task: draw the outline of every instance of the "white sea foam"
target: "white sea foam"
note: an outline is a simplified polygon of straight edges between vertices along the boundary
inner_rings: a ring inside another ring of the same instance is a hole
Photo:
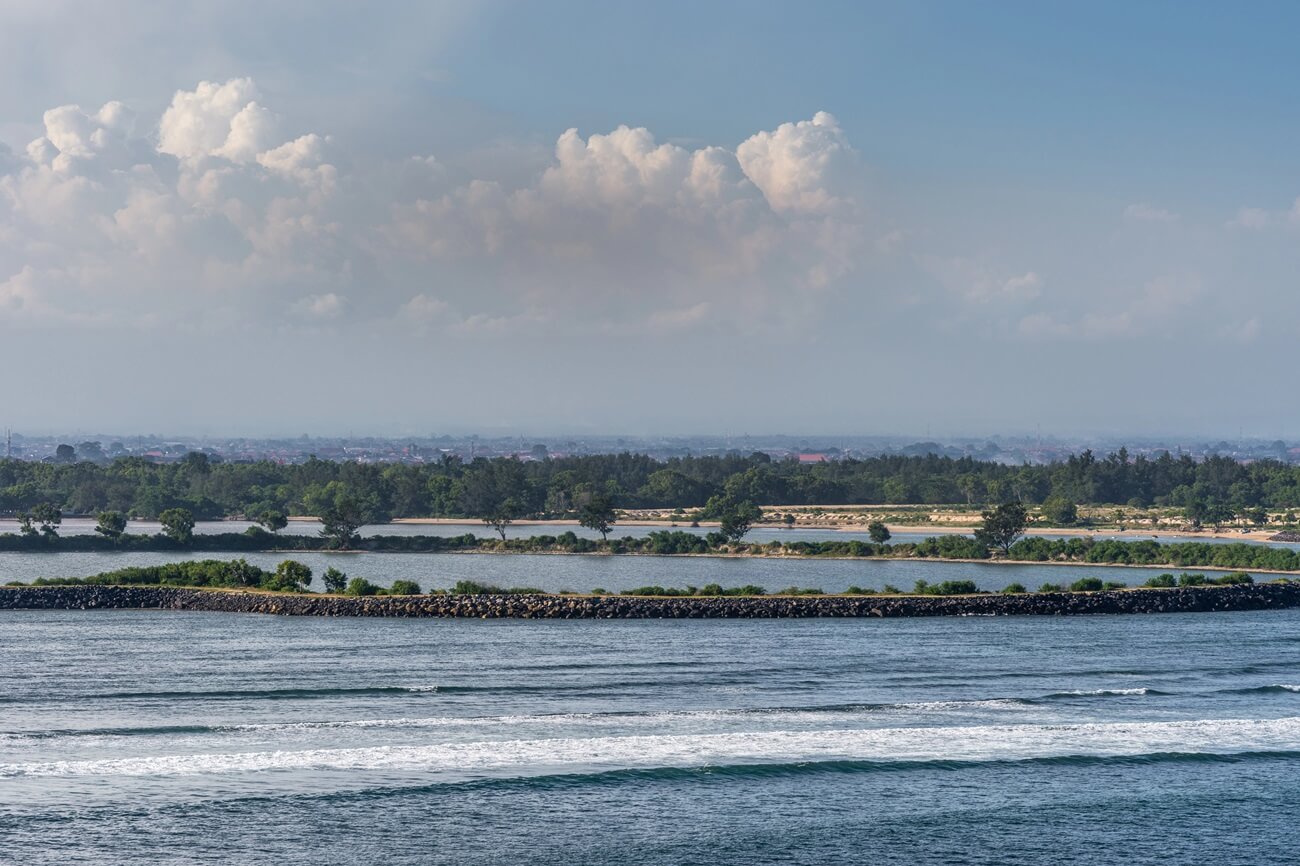
[[[1275,684],[1275,687],[1288,691],[1300,693],[1300,685],[1292,684]]]
[[[1149,694],[1151,689],[1143,687],[1137,687],[1135,688],[1099,689],[1087,690],[1070,690],[1060,694],[1075,696],[1140,696]]]
[[[667,724],[703,722],[734,722],[758,718],[769,724],[819,723],[872,716],[888,713],[946,713],[985,710],[1025,711],[1033,708],[1028,703],[1013,699],[984,699],[912,702],[817,708],[755,708],[669,711],[653,713],[570,713],[468,717],[437,717],[316,721],[285,723],[257,723],[232,726],[226,730],[247,731],[264,731],[348,728],[407,728],[548,726],[567,726],[577,723],[587,726],[644,727],[660,727]]]
[[[273,771],[421,771],[438,778],[514,775],[527,776],[626,769],[681,768],[746,764],[779,764],[841,760],[878,761],[992,761],[1077,756],[1116,757],[1175,752],[1225,754],[1300,750],[1300,717],[1262,720],[1240,719],[1052,725],[999,725],[804,731],[753,731],[737,733],[621,736],[233,753],[166,755],[99,760],[55,761],[0,764],[0,777],[133,777],[213,775]]]
[[[467,729],[485,733],[497,728],[568,728],[578,724],[585,728],[646,729],[656,731],[676,725],[690,726],[708,724],[735,726],[759,721],[766,726],[843,724],[885,716],[972,713],[981,711],[1036,712],[1032,704],[1016,699],[975,699],[797,708],[750,708],[641,712],[522,714],[491,716],[445,716],[251,723],[215,726],[209,730],[193,731],[194,736],[230,734],[261,734],[358,729],[444,729],[455,731]],[[137,737],[145,733],[174,739],[178,734],[170,730],[125,729],[114,732],[82,732],[83,741],[106,741],[126,736]],[[51,738],[48,733],[30,734],[0,732],[0,742]]]

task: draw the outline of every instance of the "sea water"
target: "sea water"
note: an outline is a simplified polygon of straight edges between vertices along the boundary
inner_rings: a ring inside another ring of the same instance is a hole
[[[1291,814],[1300,797],[1300,612],[886,620],[664,621],[488,621],[295,618],[184,612],[89,611],[0,613],[0,863],[498,864],[865,863],[923,864],[1295,863],[1300,849],[1300,824]]]

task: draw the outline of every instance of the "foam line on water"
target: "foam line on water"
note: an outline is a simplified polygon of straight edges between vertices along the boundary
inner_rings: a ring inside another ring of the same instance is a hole
[[[1071,690],[1050,694],[1045,697],[1050,698],[1101,697],[1126,697],[1156,695],[1164,695],[1168,693],[1145,687],[1136,687],[1132,688],[1104,688]]]
[[[591,771],[843,761],[919,762],[934,761],[983,762],[1072,757],[1132,757],[1173,752],[1211,754],[1293,752],[1300,749],[1300,716],[1275,719],[1234,719],[1157,722],[860,729],[825,731],[770,731],[737,733],[573,738],[213,754],[184,754],[97,760],[25,762],[0,765],[0,777],[143,777],[217,775],[278,771],[418,771],[454,778],[485,776],[542,776]]]
[[[265,733],[341,729],[393,728],[471,728],[584,725],[590,727],[657,727],[668,724],[708,722],[725,723],[757,719],[769,724],[804,724],[835,723],[899,713],[955,713],[985,711],[1030,711],[1033,707],[1033,700],[1012,698],[805,706],[712,709],[651,712],[619,711],[499,715],[495,716],[446,716],[271,722],[218,725],[186,725],[66,729],[19,732],[0,732],[0,741],[47,740],[69,737],[88,738],[135,737],[237,733]]]

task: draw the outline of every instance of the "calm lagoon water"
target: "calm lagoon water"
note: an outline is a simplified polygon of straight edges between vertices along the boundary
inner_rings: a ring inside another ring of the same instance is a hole
[[[1087,575],[1137,586],[1162,570],[1146,568],[1029,564],[1025,565],[871,559],[803,559],[527,554],[311,553],[243,553],[248,562],[270,570],[287,557],[308,565],[318,577],[329,566],[387,587],[396,579],[416,580],[424,590],[449,588],[462,579],[508,587],[527,586],[549,591],[588,592],[596,588],[616,591],[651,585],[682,587],[716,583],[726,586],[758,585],[772,592],[793,585],[840,593],[852,585],[882,590],[886,584],[909,590],[915,581],[974,580],[980,589],[998,590],[1015,581],[1033,589],[1046,582],[1067,584]],[[128,567],[207,558],[234,559],[240,554],[144,552],[105,553],[89,552],[58,552],[50,553],[0,553],[0,583],[16,580],[26,582],[41,577],[77,577]],[[318,578],[312,588],[323,589]]]
[[[1294,864],[1300,833],[1290,807],[1300,798],[1300,615],[1298,611],[1117,617],[760,621],[475,621],[319,619],[173,612],[0,612],[0,862],[29,864],[580,864],[1113,864]]]

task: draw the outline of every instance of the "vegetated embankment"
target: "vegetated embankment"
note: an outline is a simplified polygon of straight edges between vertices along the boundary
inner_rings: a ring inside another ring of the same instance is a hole
[[[432,595],[357,597],[147,586],[56,586],[0,588],[0,610],[62,610],[155,609],[316,616],[573,619],[899,617],[946,616],[1061,615],[1267,610],[1300,607],[1300,582],[1233,586],[952,596],[800,596],[674,597],[535,595]]]

